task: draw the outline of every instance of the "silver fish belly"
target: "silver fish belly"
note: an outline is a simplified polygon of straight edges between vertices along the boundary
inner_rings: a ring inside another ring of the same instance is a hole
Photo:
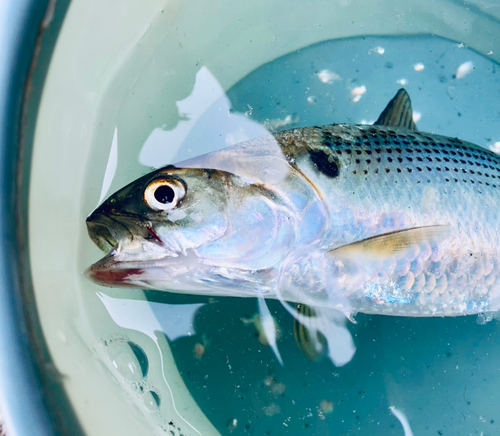
[[[409,316],[454,316],[500,310],[499,220],[497,216],[500,187],[500,159],[493,153],[473,144],[456,139],[417,131],[411,117],[409,96],[401,89],[384,111],[375,125],[335,125],[287,130],[183,163],[180,168],[170,166],[146,175],[116,193],[89,216],[87,223],[90,237],[103,249],[111,249],[108,255],[91,267],[86,274],[95,282],[109,286],[127,286],[214,295],[257,296],[339,310],[349,315],[356,312]]]

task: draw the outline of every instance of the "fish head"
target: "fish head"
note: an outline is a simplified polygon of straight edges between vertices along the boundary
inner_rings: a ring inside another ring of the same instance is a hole
[[[104,251],[117,247],[124,247],[133,244],[149,242],[161,246],[163,251],[175,253],[200,245],[224,231],[226,224],[224,205],[228,179],[231,175],[215,170],[191,169],[180,169],[170,166],[143,176],[115,193],[89,215],[86,221],[89,236],[98,247]]]
[[[112,286],[122,286],[136,282],[142,270],[151,269],[159,265],[166,267],[180,256],[186,256],[191,250],[217,238],[225,232],[227,227],[226,201],[227,187],[230,182],[231,175],[218,170],[192,169],[180,169],[170,166],[145,175],[116,192],[90,214],[86,221],[88,233],[93,242],[103,251],[109,252],[107,256],[89,268],[87,275],[93,280],[101,284]]]
[[[275,259],[264,259],[263,253],[271,253],[275,257],[285,250],[293,236],[291,227],[286,218],[274,209],[269,195],[264,187],[257,187],[226,171],[200,168],[178,168],[170,166],[153,172],[140,178],[113,194],[86,219],[89,236],[96,245],[108,254],[89,268],[86,273],[91,280],[101,285],[166,290],[203,294],[214,294],[213,287],[224,289],[217,294],[242,295],[241,289],[237,292],[230,291],[235,282],[247,282],[243,269],[260,270],[267,265],[275,263]],[[255,294],[255,286],[248,285],[248,295]]]

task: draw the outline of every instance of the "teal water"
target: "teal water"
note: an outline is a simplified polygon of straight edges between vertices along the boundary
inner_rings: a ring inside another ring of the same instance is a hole
[[[477,317],[443,318],[402,318],[357,314],[355,324],[348,325],[357,349],[353,359],[340,369],[327,359],[317,362],[308,361],[295,344],[292,318],[279,302],[271,301],[267,303],[280,328],[281,338],[277,344],[283,362],[282,366],[270,347],[260,343],[255,325],[243,322],[258,313],[257,300],[251,299],[185,296],[148,290],[145,295],[162,330],[155,333],[167,337],[180,373],[190,393],[221,435],[405,435],[403,427],[389,408],[394,407],[406,416],[414,435],[494,435],[500,433],[500,333],[498,321],[479,324]],[[486,147],[494,147],[499,140],[500,90],[498,64],[457,42],[431,37],[393,38],[359,37],[321,43],[284,56],[251,72],[223,95],[213,99],[183,138],[182,145],[169,159],[174,162],[262,134],[264,126],[271,130],[321,124],[373,122],[398,89],[405,86],[412,99],[414,111],[420,115],[419,129],[467,140]],[[212,92],[217,83],[216,77],[201,66],[192,96],[191,107]],[[137,158],[145,164],[163,159],[155,154],[166,145],[158,138],[145,144]],[[138,344],[129,344],[143,376],[133,381],[140,384],[149,371],[148,357]],[[151,392],[151,407],[160,407],[163,396],[168,395],[164,388],[141,383],[142,389]],[[140,323],[135,322],[133,329],[142,331]],[[133,317],[135,312],[124,310],[127,317]]]

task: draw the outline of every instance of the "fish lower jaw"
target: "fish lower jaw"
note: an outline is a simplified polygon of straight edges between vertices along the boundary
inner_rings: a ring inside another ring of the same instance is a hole
[[[190,251],[185,255],[181,253],[171,253],[167,256],[164,254],[156,259],[149,259],[145,260],[120,253],[110,254],[94,264],[85,273],[90,280],[99,285],[110,287],[129,287],[141,289],[151,289],[178,292],[188,292],[196,294],[208,295],[250,297],[261,296],[265,298],[276,298],[276,287],[278,270],[274,268],[263,270],[247,270],[219,265],[214,265]]]
[[[138,276],[140,277],[143,271],[142,269],[124,268],[102,268],[95,264],[88,268],[85,272],[86,277],[98,285],[110,287],[136,287],[135,282],[132,278],[134,276]]]

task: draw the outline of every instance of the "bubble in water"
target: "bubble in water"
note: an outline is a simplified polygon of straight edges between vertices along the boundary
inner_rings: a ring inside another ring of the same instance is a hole
[[[144,351],[141,347],[133,342],[129,341],[128,344],[134,353],[140,365],[143,376],[144,377],[146,377],[148,373],[149,365],[148,359],[145,352]]]
[[[161,401],[159,396],[156,392],[152,391],[149,391],[145,392],[142,398],[144,404],[147,410],[151,412],[157,411],[159,408]]]
[[[133,382],[139,382],[147,375],[148,369],[148,360],[144,351],[136,344],[132,342],[123,340],[116,340],[108,342],[107,353],[113,367],[125,378]]]

